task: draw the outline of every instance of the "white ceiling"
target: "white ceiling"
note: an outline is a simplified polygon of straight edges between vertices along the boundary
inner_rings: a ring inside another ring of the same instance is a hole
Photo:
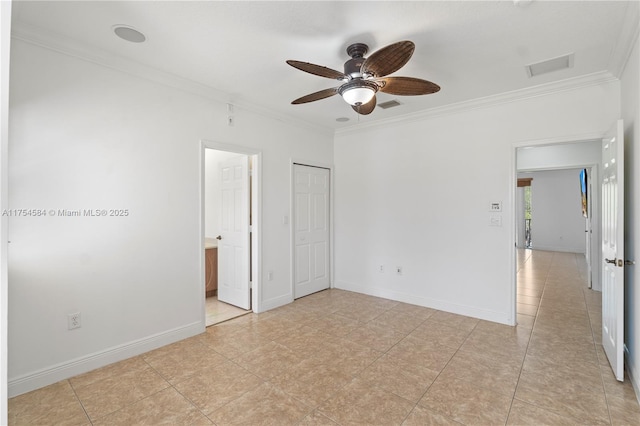
[[[58,2],[13,1],[13,31],[15,36],[82,52],[91,52],[90,56],[125,67],[133,61],[208,87],[207,93],[224,101],[332,129],[395,117],[565,80],[596,75],[616,75],[626,52],[625,28],[629,27],[630,2],[606,1],[465,1],[317,1],[225,1],[80,1]],[[309,62],[339,70],[349,57],[344,50],[352,42],[363,42],[369,45],[371,52],[399,40],[412,40],[417,47],[410,62],[393,75],[412,76],[432,81],[443,87],[439,93],[411,98],[378,93],[378,103],[395,98],[402,106],[386,110],[378,108],[368,116],[359,116],[338,96],[302,105],[290,105],[292,100],[312,92],[338,86],[339,82],[305,73],[286,65],[285,60],[292,59]],[[526,65],[570,53],[576,54],[573,68],[529,78],[525,70]],[[123,41],[113,34],[112,25],[127,24],[145,33],[148,41],[138,44]],[[346,123],[336,122],[339,117],[350,118]]]

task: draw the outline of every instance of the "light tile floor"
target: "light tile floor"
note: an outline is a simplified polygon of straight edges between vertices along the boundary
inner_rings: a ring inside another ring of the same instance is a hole
[[[249,310],[244,310],[235,306],[219,301],[216,295],[212,297],[207,297],[205,309],[206,313],[206,326],[210,326],[234,318],[244,315],[250,312]]]
[[[640,409],[630,382],[618,383],[610,371],[600,343],[600,294],[584,288],[583,258],[573,254],[529,251],[520,253],[518,296],[521,310],[516,328],[393,301],[339,290],[322,291],[278,309],[258,315],[252,313],[208,328],[203,334],[9,400],[9,424],[14,425],[126,425],[140,424],[201,425],[211,424],[276,425],[425,425],[429,424],[530,425],[640,424]]]

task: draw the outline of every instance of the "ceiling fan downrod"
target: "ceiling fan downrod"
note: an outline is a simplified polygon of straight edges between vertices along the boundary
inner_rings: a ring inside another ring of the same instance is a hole
[[[355,43],[348,46],[346,50],[348,54],[352,59],[345,62],[344,67],[344,74],[351,77],[351,79],[356,78],[362,78],[361,67],[365,60],[364,56],[368,51],[368,46],[363,43]]]

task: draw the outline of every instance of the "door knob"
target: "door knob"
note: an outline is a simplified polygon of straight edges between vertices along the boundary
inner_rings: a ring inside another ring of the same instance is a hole
[[[221,235],[219,235],[215,238],[218,240],[221,240],[222,239]]]
[[[625,260],[624,263],[625,265],[630,266],[635,265],[636,262],[631,260]]]

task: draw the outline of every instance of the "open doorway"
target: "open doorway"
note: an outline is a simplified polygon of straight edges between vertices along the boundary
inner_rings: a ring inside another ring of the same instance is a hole
[[[203,270],[204,322],[207,327],[259,309],[255,302],[257,298],[257,282],[260,251],[258,242],[259,205],[258,201],[259,181],[259,154],[212,142],[203,142],[201,177],[202,188],[201,195],[201,231],[203,246]]]
[[[599,251],[597,246],[600,239],[599,191],[597,185],[592,187],[588,217],[583,217],[580,172],[586,169],[590,180],[598,181],[599,164],[601,163],[601,138],[595,138],[579,141],[545,141],[525,143],[514,146],[514,233],[515,240],[514,263],[514,320],[524,322],[528,319],[523,314],[535,317],[537,306],[535,297],[542,296],[534,294],[520,294],[519,290],[527,287],[518,282],[522,265],[532,258],[533,251],[561,252],[583,253],[588,272],[584,274],[585,286],[600,291]],[[530,212],[526,213],[525,188],[529,187]],[[535,308],[522,305],[529,300]],[[560,185],[565,185],[561,192]]]

